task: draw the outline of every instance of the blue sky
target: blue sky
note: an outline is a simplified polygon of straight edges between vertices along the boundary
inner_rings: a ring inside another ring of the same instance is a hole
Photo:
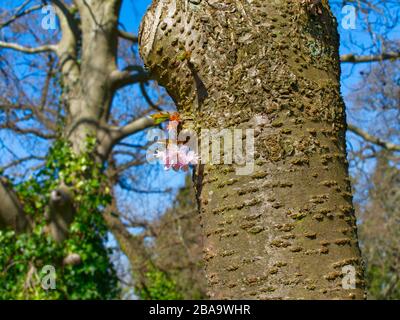
[[[151,2],[150,0],[139,0],[141,1],[133,0],[124,0],[122,8],[120,17],[120,21],[125,25],[128,31],[138,34],[139,27],[141,19]]]

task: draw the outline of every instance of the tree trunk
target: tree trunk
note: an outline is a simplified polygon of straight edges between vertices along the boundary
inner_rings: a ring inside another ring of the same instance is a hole
[[[60,62],[64,85],[63,96],[68,113],[65,129],[65,135],[71,142],[76,152],[81,152],[84,148],[87,136],[98,137],[100,157],[106,158],[110,149],[109,132],[107,124],[112,102],[116,88],[113,79],[113,74],[117,73],[116,61],[118,41],[118,14],[120,9],[121,1],[112,0],[106,3],[99,1],[94,1],[89,4],[78,1],[81,19],[81,30],[79,35],[64,33],[65,41],[69,45],[60,49],[65,52],[65,63],[61,57]],[[79,55],[77,44],[81,40],[81,52]],[[81,62],[77,63],[80,56]]]
[[[346,156],[345,139],[345,108],[340,93],[340,67],[339,62],[337,24],[326,1],[311,5],[308,1],[270,1],[158,0],[150,7],[142,23],[140,36],[141,54],[148,68],[174,99],[187,127],[197,130],[201,128],[250,128],[255,130],[255,170],[252,175],[235,175],[235,165],[201,165],[196,172],[197,188],[205,238],[206,273],[209,281],[211,298],[220,299],[363,299],[364,285]],[[346,290],[342,284],[342,266],[353,265],[356,271],[356,289]]]
[[[19,201],[16,194],[7,186],[6,182],[3,182],[1,176],[0,179],[0,230],[5,228],[10,227],[18,233],[30,231],[31,227],[31,224],[27,216],[24,214],[22,206]]]

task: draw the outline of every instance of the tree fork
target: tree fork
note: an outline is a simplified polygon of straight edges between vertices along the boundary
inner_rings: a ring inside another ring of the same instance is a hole
[[[262,1],[160,0],[153,2],[142,22],[139,40],[141,54],[150,72],[169,92],[186,122],[185,126],[197,130],[201,128],[251,128],[255,130],[255,172],[250,176],[235,176],[234,165],[205,165],[197,172],[199,201],[205,240],[204,252],[211,299],[361,299],[365,296],[362,264],[358,243],[345,145],[346,124],[344,106],[340,93],[340,68],[339,64],[337,24],[326,1],[318,2],[318,10],[307,10],[307,4],[294,1]],[[356,289],[349,289],[342,285],[345,275],[341,269],[346,266],[353,266],[356,272]]]

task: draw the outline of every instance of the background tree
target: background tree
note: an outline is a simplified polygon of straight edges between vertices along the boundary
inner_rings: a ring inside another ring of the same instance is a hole
[[[342,48],[343,90],[348,109],[349,129],[349,157],[357,207],[356,211],[360,225],[359,239],[365,262],[368,288],[368,297],[374,299],[398,299],[398,294],[395,288],[399,287],[400,281],[394,270],[384,266],[396,266],[396,258],[391,253],[398,243],[398,234],[390,228],[395,228],[398,214],[392,207],[399,186],[395,179],[399,168],[399,153],[400,149],[399,136],[399,82],[398,78],[399,40],[399,19],[400,7],[398,2],[389,0],[381,1],[370,0],[366,1],[332,1],[335,11],[340,12],[343,5],[353,5],[357,12],[355,29],[342,30]]]
[[[196,206],[196,200],[191,178],[187,176],[185,185],[178,193],[172,207],[153,224],[156,229],[156,235],[151,245],[148,250],[152,253],[154,263],[160,270],[164,270],[168,275],[176,284],[176,289],[181,295],[183,299],[206,299],[206,279],[203,269],[204,265],[202,257],[203,245],[200,224],[200,218]]]
[[[373,182],[375,187],[369,189],[369,200],[360,210],[360,216],[363,221],[360,228],[360,235],[363,240],[363,254],[367,263],[367,277],[369,288],[370,298],[377,299],[400,299],[399,282],[399,242],[395,240],[399,238],[399,230],[398,226],[400,217],[399,207],[400,195],[399,184],[400,186],[400,172],[388,159],[389,155],[385,152],[382,152],[382,156],[378,155],[377,163],[373,177]]]
[[[91,246],[91,254],[107,257],[102,216],[105,207],[112,206],[113,202],[108,200],[114,186],[122,185],[133,192],[149,192],[132,179],[127,183],[121,183],[122,175],[126,179],[132,176],[131,167],[143,164],[145,147],[137,143],[137,139],[129,140],[129,136],[155,124],[147,115],[155,109],[159,110],[162,99],[153,103],[145,88],[149,77],[140,66],[134,48],[137,38],[132,34],[125,32],[119,20],[122,1],[55,1],[20,1],[2,9],[0,26],[2,33],[0,42],[1,54],[0,62],[1,72],[0,127],[2,131],[2,174],[14,180],[3,179],[0,190],[0,197],[6,205],[0,208],[0,224],[3,229],[18,231],[23,234],[5,233],[4,241],[14,241],[17,236],[31,239],[35,245],[46,245],[46,224],[54,225],[54,220],[44,222],[44,212],[59,207],[52,201],[59,198],[51,196],[60,193],[61,185],[66,184],[75,197],[67,197],[74,203],[64,204],[62,208],[71,208],[70,212],[50,212],[50,217],[70,216],[77,208],[71,239],[84,231],[76,225],[86,215],[90,213],[98,219],[92,227],[102,230],[99,240],[102,248]],[[36,270],[44,263],[36,255],[18,260],[18,248],[10,249],[9,255],[5,255],[2,261],[2,269],[6,270],[4,281],[11,282],[9,269],[17,270],[16,263],[27,266],[29,260]],[[54,25],[54,31],[43,32],[42,24],[45,18],[50,24],[52,9],[57,15],[58,23]],[[137,98],[127,98],[132,93],[124,92],[124,87],[138,83]],[[58,257],[72,249],[64,241],[59,248],[53,248]],[[91,268],[101,268],[101,264],[90,264],[87,256],[82,255],[82,264],[92,272]],[[119,220],[119,229],[108,227],[119,234],[128,234],[126,225]],[[139,251],[128,247],[138,245],[137,240],[120,246],[127,252]],[[97,174],[96,167],[114,183],[108,186]],[[25,277],[29,270],[22,266],[13,276]],[[59,269],[63,267],[63,258],[45,262],[55,265]],[[61,297],[79,298],[91,297],[74,291],[74,295],[66,294]],[[49,147],[54,144],[60,146],[49,152]],[[17,194],[13,190],[13,184],[19,185]],[[42,14],[42,8],[47,8],[47,17]],[[91,229],[83,232],[90,237]],[[70,148],[74,151],[71,155],[65,148]],[[18,137],[19,148],[13,141]],[[35,181],[27,179],[32,173]],[[73,247],[76,254],[80,248]],[[116,239],[122,239],[121,235],[116,235]],[[73,284],[69,279],[65,284]]]

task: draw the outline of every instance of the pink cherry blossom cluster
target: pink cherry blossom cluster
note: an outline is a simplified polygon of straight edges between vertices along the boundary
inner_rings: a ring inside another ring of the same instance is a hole
[[[169,144],[165,150],[158,150],[154,156],[161,161],[164,165],[165,170],[169,170],[172,168],[175,172],[181,169],[186,172],[189,168],[189,165],[196,165],[199,160],[199,156],[195,152],[191,150],[186,145]]]

